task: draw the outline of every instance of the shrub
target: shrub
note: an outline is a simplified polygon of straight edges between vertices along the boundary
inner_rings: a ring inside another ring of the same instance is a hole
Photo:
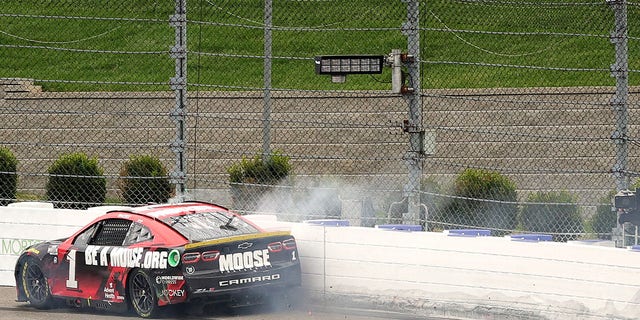
[[[103,170],[99,167],[97,158],[89,158],[85,153],[74,153],[63,155],[48,168],[49,178],[46,187],[46,196],[48,200],[53,202],[54,206],[58,208],[85,209],[89,207],[102,204],[106,197],[106,180],[103,175]]]
[[[259,154],[250,159],[243,157],[241,161],[230,166],[227,170],[230,176],[232,198],[235,210],[255,210],[258,206],[260,201],[265,194],[271,191],[272,187],[288,177],[292,169],[289,157],[283,155],[278,150],[270,155],[267,159],[263,159],[263,156]]]
[[[467,169],[455,179],[452,201],[440,212],[436,212],[435,219],[442,223],[447,227],[476,227],[493,229],[493,234],[500,235],[516,228],[518,211],[516,203],[517,197],[515,184],[507,178],[496,172],[480,169]]]
[[[0,205],[6,205],[12,202],[16,198],[17,188],[17,173],[16,175],[18,161],[12,152],[8,148],[0,147]]]
[[[553,191],[549,192],[538,191],[529,195],[526,202],[523,206],[520,218],[523,227],[526,231],[548,233],[553,234],[554,241],[562,241],[573,240],[577,238],[576,233],[582,233],[584,230],[582,218],[576,201],[575,196],[566,191],[556,192]]]
[[[156,203],[165,203],[172,197],[174,189],[168,178],[166,169],[157,157],[146,155],[133,155],[123,165],[120,172],[119,186],[123,198],[126,203],[133,204]]]
[[[289,162],[290,158],[281,154],[281,152],[276,151],[265,160],[263,159],[262,155],[259,154],[250,159],[243,157],[241,161],[229,167],[227,171],[230,175],[230,183],[236,183],[266,184],[271,185],[276,184],[288,176],[292,168]]]

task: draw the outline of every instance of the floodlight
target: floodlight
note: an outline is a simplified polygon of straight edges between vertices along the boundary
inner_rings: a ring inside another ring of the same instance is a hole
[[[334,82],[344,82],[347,74],[378,74],[382,73],[383,65],[385,58],[383,55],[332,55],[330,56],[319,56],[315,57],[315,69],[317,74],[324,75],[331,75]]]

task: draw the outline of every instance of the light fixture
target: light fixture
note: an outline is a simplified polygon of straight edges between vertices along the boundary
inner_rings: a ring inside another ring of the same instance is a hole
[[[332,75],[332,82],[345,82],[347,74],[378,74],[382,73],[383,65],[385,58],[383,55],[331,55],[329,56],[319,56],[315,57],[315,69],[317,74],[324,75]]]

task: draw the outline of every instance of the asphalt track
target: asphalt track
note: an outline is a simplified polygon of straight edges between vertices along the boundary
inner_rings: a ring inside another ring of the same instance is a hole
[[[257,306],[231,309],[223,307],[209,308],[194,314],[184,310],[176,309],[169,309],[161,315],[159,319],[203,319],[266,320],[335,320],[396,319],[401,320],[434,319],[450,319],[448,318],[431,318],[399,312],[367,309],[325,306],[303,302],[299,302],[294,305],[283,306]],[[92,309],[80,309],[64,307],[46,310],[39,310],[32,307],[27,303],[20,303],[15,301],[15,287],[0,287],[0,319],[5,320],[103,320],[137,319],[136,315],[106,312]]]

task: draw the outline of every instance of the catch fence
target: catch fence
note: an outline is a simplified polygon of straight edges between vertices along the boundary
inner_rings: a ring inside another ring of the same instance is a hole
[[[29,200],[50,201],[61,207],[195,200],[213,201],[243,213],[275,213],[290,221],[331,218],[346,219],[353,225],[418,224],[430,230],[458,228],[490,229],[495,234],[530,232],[553,234],[556,240],[611,238],[617,220],[610,201],[616,191],[634,187],[638,174],[638,125],[639,39],[640,4],[632,1],[372,0],[220,0],[97,1],[93,0],[31,1],[4,0],[0,5],[0,145],[15,157],[16,168],[0,162],[3,203]],[[335,76],[316,74],[317,56],[384,57],[381,73]],[[17,179],[16,192],[12,194],[12,177]]]

